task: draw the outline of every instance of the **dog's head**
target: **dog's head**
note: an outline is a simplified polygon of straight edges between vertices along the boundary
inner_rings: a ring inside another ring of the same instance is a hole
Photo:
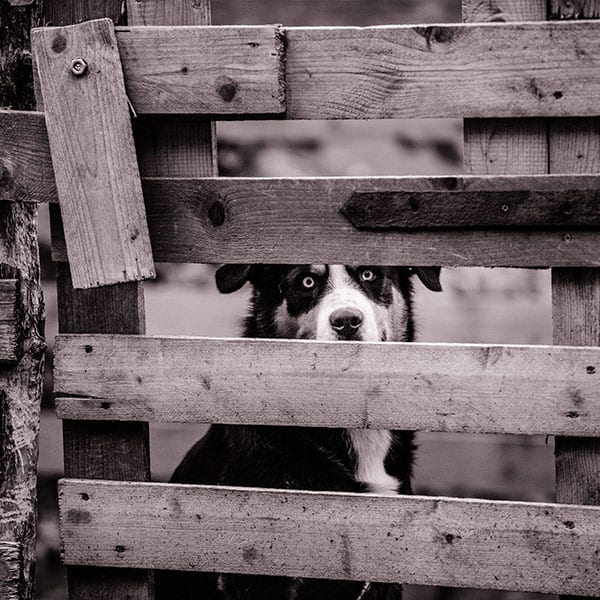
[[[416,274],[425,286],[434,291],[441,291],[438,267],[419,268],[328,265],[224,265],[216,273],[217,288],[223,293],[230,293],[239,289],[248,281],[253,287],[251,313],[246,321],[245,335],[249,337],[269,337],[326,340],[386,341],[412,341],[414,334],[412,311],[412,275]]]

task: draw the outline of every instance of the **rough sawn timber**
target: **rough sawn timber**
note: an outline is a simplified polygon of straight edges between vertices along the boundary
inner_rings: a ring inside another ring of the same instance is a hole
[[[600,349],[538,346],[486,346],[480,345],[322,342],[291,340],[245,340],[202,338],[168,338],[106,335],[102,336],[58,336],[55,351],[55,388],[59,417],[68,419],[131,420],[394,429],[497,433],[600,435]]]
[[[600,508],[549,504],[362,494],[301,492],[283,490],[63,480],[59,485],[62,541],[66,563],[244,573],[395,582],[477,588],[600,594],[598,543],[600,536]]]
[[[36,29],[33,33],[33,50],[44,102],[47,128],[60,202],[72,277],[76,288],[86,288],[151,278],[155,275],[128,105],[121,65],[111,19],[102,19],[75,26]],[[77,58],[86,62],[79,75],[73,72],[72,61]]]
[[[567,227],[550,231],[472,230],[466,231],[384,231],[356,230],[339,210],[354,192],[413,190],[419,193],[461,184],[454,178],[308,178],[304,179],[208,178],[204,179],[145,179],[143,185],[149,226],[155,260],[167,262],[230,263],[282,263],[377,264],[419,266],[491,266],[502,267],[592,266],[600,264],[600,233]],[[507,189],[507,179],[499,183],[483,180],[463,181],[470,190],[480,187]],[[61,233],[57,227],[52,254],[56,260],[67,260]],[[573,183],[567,179],[542,181],[540,187]],[[517,181],[517,185],[536,185],[530,180]],[[584,186],[596,184],[584,178],[579,183]]]

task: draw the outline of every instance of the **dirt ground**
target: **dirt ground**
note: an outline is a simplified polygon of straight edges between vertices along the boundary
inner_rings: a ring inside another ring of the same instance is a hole
[[[227,175],[270,176],[336,175],[438,175],[462,172],[462,123],[455,120],[396,120],[367,122],[227,122],[218,124],[220,174]],[[416,298],[420,341],[511,343],[541,344],[551,342],[550,280],[548,271],[458,269],[443,272],[444,293],[433,294],[419,287]],[[554,483],[553,442],[539,437],[420,434],[415,486],[417,493],[517,500],[552,500]],[[215,24],[252,24],[280,22],[289,25],[368,25],[388,23],[434,23],[460,20],[459,1],[449,0],[422,2],[418,0],[339,0],[315,1],[215,0],[212,18]],[[247,300],[247,291],[225,297],[219,296],[213,284],[213,267],[202,265],[159,265],[159,279],[145,285],[148,334],[237,336]],[[50,406],[51,380],[48,376],[40,446],[40,518],[36,600],[65,600],[66,594],[64,571],[60,565],[55,483],[62,470],[61,428]],[[152,480],[164,482],[192,443],[203,433],[203,426],[151,425]],[[405,597],[411,600],[505,600],[542,599],[542,595],[409,586]],[[49,260],[47,214],[42,210],[40,225],[50,346],[57,329],[53,270]]]

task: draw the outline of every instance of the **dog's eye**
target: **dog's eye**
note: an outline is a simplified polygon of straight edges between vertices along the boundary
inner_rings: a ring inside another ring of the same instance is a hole
[[[307,276],[302,279],[302,286],[307,289],[311,289],[315,287],[316,283],[314,278],[309,276]]]
[[[374,272],[370,270],[366,269],[368,270],[363,270],[360,275],[362,281],[369,282],[374,280],[376,276]]]

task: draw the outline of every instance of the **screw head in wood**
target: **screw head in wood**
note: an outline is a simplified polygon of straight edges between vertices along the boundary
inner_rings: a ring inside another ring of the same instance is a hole
[[[507,204],[503,204],[501,207],[501,211],[505,213],[509,212],[510,208],[511,207]]]
[[[88,66],[85,60],[81,58],[74,58],[71,63],[71,71],[74,76],[80,77],[86,74],[88,69]]]

